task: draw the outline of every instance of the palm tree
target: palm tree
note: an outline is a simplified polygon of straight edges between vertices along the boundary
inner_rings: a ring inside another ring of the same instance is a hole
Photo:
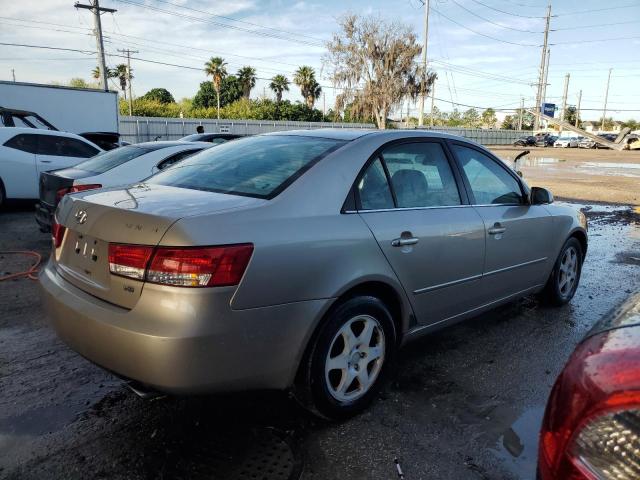
[[[212,57],[209,61],[205,63],[205,72],[207,76],[211,76],[213,86],[216,92],[217,102],[217,118],[220,119],[220,91],[222,80],[227,76],[226,66],[227,64],[222,57]]]
[[[92,70],[92,77],[97,80],[100,79],[101,74],[100,73],[100,68],[101,67],[97,66]]]
[[[300,66],[294,74],[294,83],[300,87],[301,93],[308,107],[313,108],[314,103],[321,93],[321,87],[315,79],[315,70],[309,66]]]
[[[113,69],[109,72],[109,78],[118,78],[120,85],[122,91],[125,99],[126,99],[126,92],[127,82],[133,78],[133,75],[129,72],[126,64],[119,64]]]
[[[242,88],[243,92],[243,98],[249,99],[251,89],[255,86],[256,82],[256,71],[253,67],[249,66],[243,66],[237,73],[237,77]]]
[[[272,77],[270,85],[269,83],[269,88],[275,93],[276,97],[276,102],[279,103],[282,101],[282,97],[283,91],[289,91],[289,87],[290,81],[283,75],[279,74]]]

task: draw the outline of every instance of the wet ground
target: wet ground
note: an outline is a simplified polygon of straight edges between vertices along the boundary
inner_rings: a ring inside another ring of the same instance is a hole
[[[531,297],[425,338],[402,350],[390,382],[369,410],[345,423],[327,424],[312,419],[283,394],[269,392],[222,397],[139,399],[118,380],[67,349],[52,333],[37,295],[37,283],[24,279],[0,282],[0,479],[79,479],[90,478],[131,479],[163,478],[216,479],[298,478],[309,479],[396,479],[396,457],[407,479],[534,479],[537,433],[548,393],[557,374],[578,341],[603,314],[640,287],[640,216],[628,207],[582,204],[590,220],[590,245],[580,287],[570,305],[556,309],[542,307]],[[37,231],[28,207],[0,213],[0,250],[27,249],[47,254],[50,239]],[[0,253],[0,276],[26,268],[31,260]]]

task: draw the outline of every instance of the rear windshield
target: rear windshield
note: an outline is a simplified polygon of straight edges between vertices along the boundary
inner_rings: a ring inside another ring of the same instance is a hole
[[[273,198],[315,163],[323,157],[346,143],[340,140],[312,137],[273,135],[246,138],[226,143],[187,159],[175,166],[150,178],[148,183],[200,190],[241,195],[267,199]]]
[[[135,146],[124,146],[112,150],[100,153],[86,161],[75,166],[74,168],[90,172],[99,173],[103,173],[133,159],[153,150],[150,149],[137,147]]]

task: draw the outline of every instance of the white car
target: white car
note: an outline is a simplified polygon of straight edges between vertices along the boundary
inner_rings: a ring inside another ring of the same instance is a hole
[[[72,133],[31,128],[13,127],[2,127],[0,131],[0,206],[8,199],[38,199],[38,177],[41,172],[73,166],[101,152],[100,148],[91,142],[80,136]]]
[[[578,147],[579,139],[576,137],[559,137],[554,143],[554,147],[561,148],[576,148]]]
[[[42,231],[49,231],[53,213],[60,199],[66,194],[91,189],[136,183],[176,163],[184,158],[214,145],[208,142],[158,141],[123,146],[100,154],[73,167],[55,171],[42,172],[40,176],[39,195],[40,201],[36,208],[36,220]]]

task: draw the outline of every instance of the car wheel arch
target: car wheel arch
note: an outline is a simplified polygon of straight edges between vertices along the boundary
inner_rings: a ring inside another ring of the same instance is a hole
[[[570,238],[575,238],[579,241],[582,248],[582,252],[583,260],[586,256],[588,246],[588,242],[586,233],[581,230],[575,230],[568,236],[568,240]]]

